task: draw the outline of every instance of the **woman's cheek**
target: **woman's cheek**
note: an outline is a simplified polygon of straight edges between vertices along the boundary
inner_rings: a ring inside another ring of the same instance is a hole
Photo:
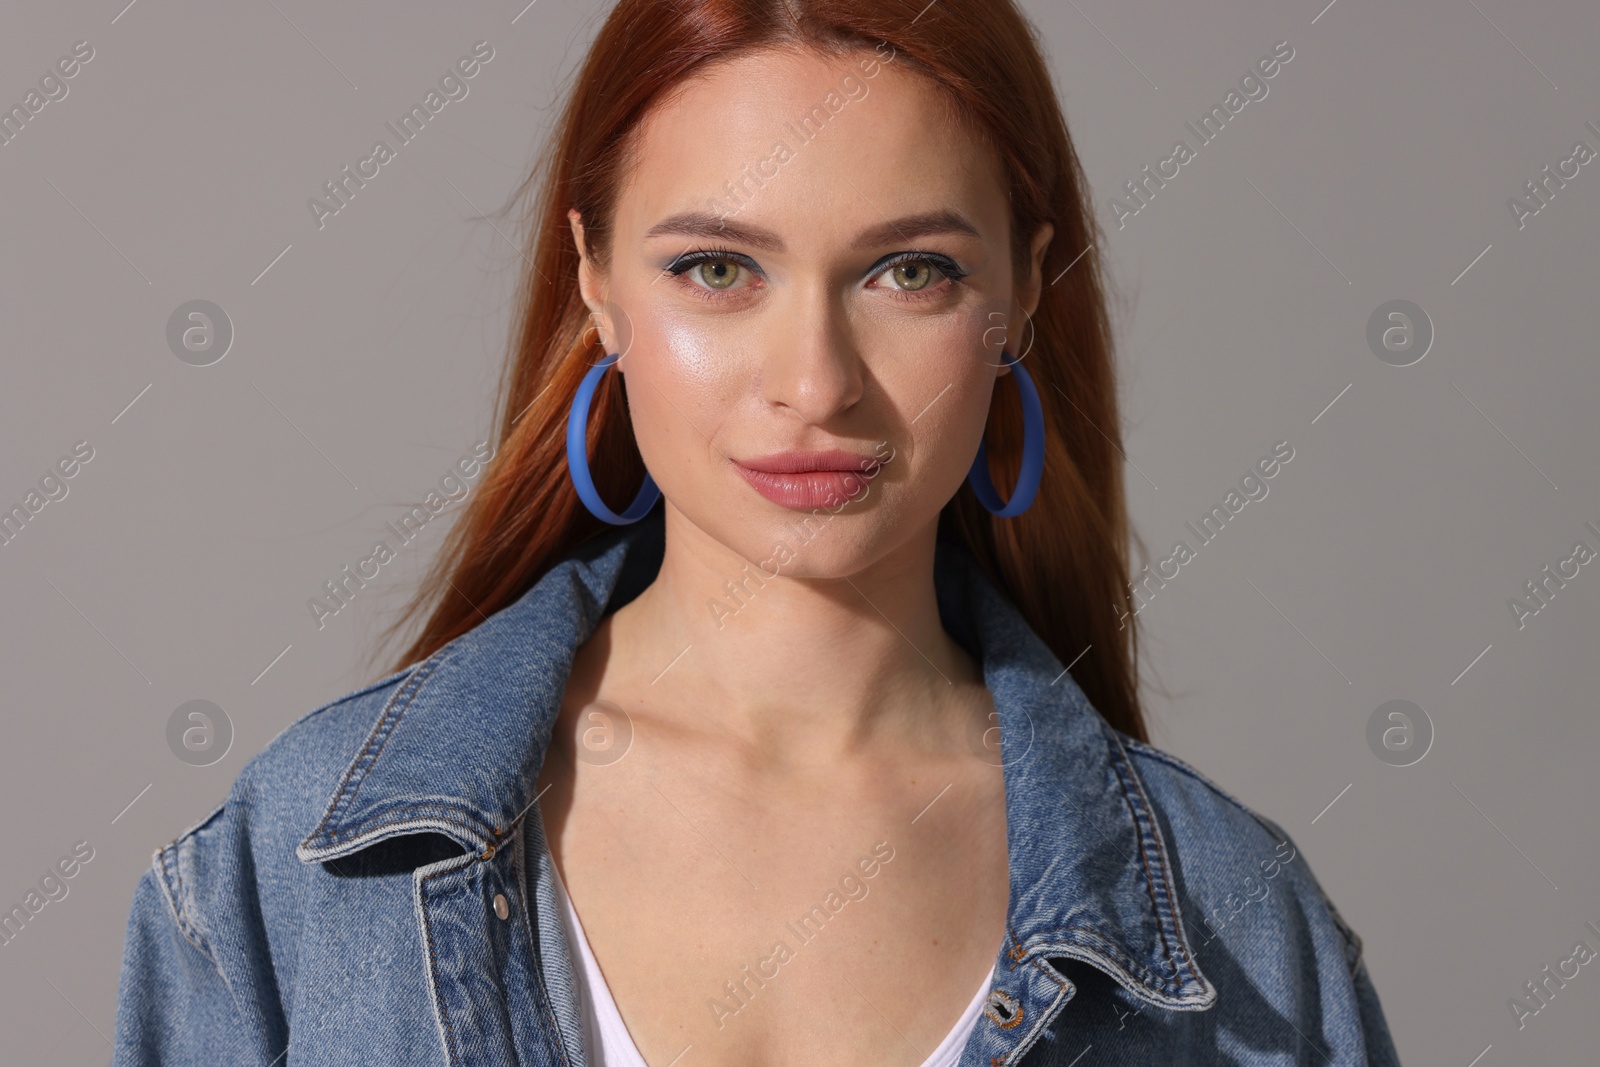
[[[661,378],[659,386],[676,400],[681,396],[707,409],[718,410],[739,387],[741,379],[749,376],[749,350],[756,345],[748,321],[729,316],[692,315],[668,308],[654,314],[648,326],[648,337],[641,328],[641,337],[659,366]]]
[[[717,376],[716,352],[719,348],[714,332],[702,324],[663,315],[651,323],[645,339],[654,364],[659,368],[660,377],[669,380],[676,389],[703,391],[712,386]],[[658,383],[664,391],[669,391],[667,380]]]
[[[936,428],[935,433],[930,434],[919,466],[931,492],[947,497],[957,491],[967,475],[981,438],[981,423],[975,434],[970,415],[952,404],[944,424]]]
[[[703,328],[672,321],[643,321],[635,316],[635,347],[630,359],[628,394],[636,434],[649,439],[647,464],[666,472],[671,481],[671,468],[684,464],[701,466],[708,453],[718,454],[717,442],[735,406],[726,369],[719,366],[718,347]]]

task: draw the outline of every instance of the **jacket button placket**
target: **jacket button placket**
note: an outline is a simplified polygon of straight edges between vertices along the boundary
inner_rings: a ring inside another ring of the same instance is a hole
[[[513,858],[520,845],[463,857],[464,864],[417,876],[417,896],[431,989],[447,1063],[459,1067],[573,1067],[563,1051],[529,939],[528,914]]]
[[[1004,959],[994,988],[986,999],[975,1030],[960,1061],[962,1067],[1009,1067],[1030,1062],[1028,1051],[1076,992],[1076,987],[1067,979],[1054,974],[1041,963],[1031,960],[1016,961],[1008,954]]]

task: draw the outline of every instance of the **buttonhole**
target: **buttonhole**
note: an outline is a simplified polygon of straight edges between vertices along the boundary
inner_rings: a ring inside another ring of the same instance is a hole
[[[1009,1029],[1020,1023],[1024,1013],[1022,1007],[1016,998],[1002,990],[997,989],[990,992],[983,1009],[984,1014],[1001,1029]]]

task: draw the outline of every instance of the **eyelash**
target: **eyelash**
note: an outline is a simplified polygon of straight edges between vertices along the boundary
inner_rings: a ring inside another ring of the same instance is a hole
[[[691,269],[707,262],[725,261],[736,264],[760,276],[760,272],[749,257],[726,248],[711,247],[684,253],[665,267],[664,271],[679,279]],[[950,257],[937,253],[908,251],[894,256],[882,263],[872,277],[877,277],[904,263],[911,262],[924,262],[937,269],[953,287],[960,284],[967,275]],[[912,301],[927,300],[949,291],[942,287],[932,291],[926,288],[916,291],[891,288],[885,290],[894,294],[897,299]],[[733,290],[718,291],[685,279],[682,283],[699,299],[714,300],[724,299]]]

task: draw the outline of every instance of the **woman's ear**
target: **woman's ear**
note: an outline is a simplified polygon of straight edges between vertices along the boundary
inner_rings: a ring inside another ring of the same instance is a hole
[[[1032,333],[1031,320],[1041,298],[1043,289],[1042,266],[1044,257],[1054,235],[1054,226],[1046,221],[1040,225],[1032,240],[1026,275],[1018,280],[1015,298],[1017,309],[1021,314],[1021,319],[1029,325],[1030,346]],[[1010,366],[1003,366],[996,377],[1002,377],[1010,374]],[[1016,359],[1022,359],[1026,353],[1013,353]]]
[[[602,345],[608,352],[617,350],[611,345],[616,333],[606,314],[606,286],[604,277],[596,268],[587,252],[584,227],[580,213],[575,209],[569,209],[568,217],[579,258],[578,282],[581,297],[589,310],[591,326],[599,332]]]
[[[1018,290],[1018,303],[1025,317],[1032,318],[1041,297],[1044,284],[1042,274],[1044,257],[1054,235],[1053,224],[1046,222],[1040,225],[1032,240],[1028,276],[1022,280]]]

